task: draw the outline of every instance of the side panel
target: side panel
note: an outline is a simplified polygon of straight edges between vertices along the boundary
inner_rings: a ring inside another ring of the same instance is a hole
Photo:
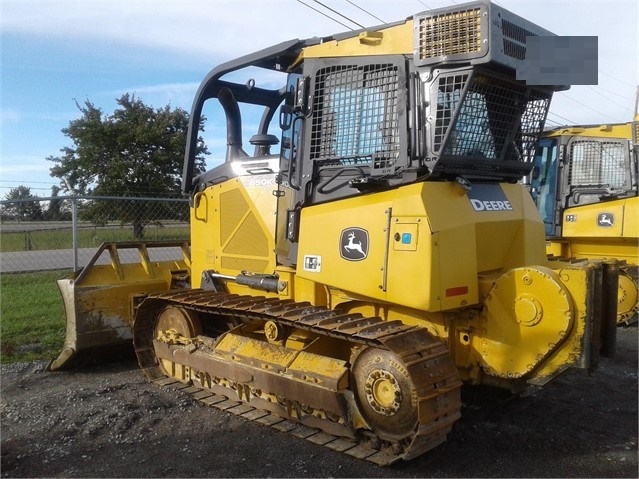
[[[625,260],[631,264],[639,264],[639,196],[627,199],[611,201],[571,208],[565,211],[563,219],[564,238],[556,240],[550,240],[547,244],[547,252],[556,256],[583,258],[616,258]]]
[[[195,195],[191,213],[192,287],[199,287],[203,270],[213,270],[224,275],[236,275],[243,270],[255,273],[272,273],[275,269],[275,258],[274,249],[276,198],[273,194],[275,187],[274,174],[237,177],[216,185],[210,186],[204,191]]]
[[[429,182],[405,186],[394,190],[308,207],[302,210],[298,256],[298,276],[356,295],[430,312],[451,310],[479,303],[478,275],[531,264],[542,264],[546,261],[543,226],[530,197],[521,185],[474,185],[469,193],[453,182]]]
[[[366,195],[334,202],[317,205],[303,209],[301,213],[297,267],[299,277],[380,300],[386,300],[386,295],[383,289],[385,254],[388,235],[386,231],[393,192],[388,192],[372,195]]]
[[[566,209],[563,218],[563,227],[564,237],[578,237],[613,238],[617,237],[634,238],[639,238],[639,196],[628,199],[609,201]]]

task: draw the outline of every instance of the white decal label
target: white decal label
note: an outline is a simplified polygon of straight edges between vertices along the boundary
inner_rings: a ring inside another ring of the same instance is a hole
[[[497,184],[473,184],[467,194],[472,207],[476,212],[493,211],[513,211],[514,209],[501,187]]]
[[[315,255],[304,255],[304,263],[303,267],[304,271],[313,272],[317,273],[321,272],[321,256]]]
[[[493,201],[488,200],[470,199],[471,203],[475,211],[511,211],[513,210],[512,206],[509,201],[491,200]]]

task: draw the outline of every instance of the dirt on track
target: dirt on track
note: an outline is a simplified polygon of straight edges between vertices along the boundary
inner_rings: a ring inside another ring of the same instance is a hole
[[[462,416],[445,443],[413,461],[382,468],[198,403],[181,391],[149,384],[133,361],[69,372],[44,373],[46,362],[34,362],[1,366],[1,477],[634,477],[639,477],[637,437],[638,423],[637,326],[618,329],[616,358],[602,359],[599,370],[591,377],[574,370],[567,373],[543,389],[525,397],[507,398],[488,389],[464,388]]]

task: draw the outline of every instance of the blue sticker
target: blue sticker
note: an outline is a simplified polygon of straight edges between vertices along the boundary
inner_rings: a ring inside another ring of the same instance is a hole
[[[401,239],[402,244],[411,244],[412,237],[411,233],[403,233]]]

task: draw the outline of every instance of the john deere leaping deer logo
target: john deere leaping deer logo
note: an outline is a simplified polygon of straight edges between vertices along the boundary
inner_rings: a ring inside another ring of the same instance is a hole
[[[360,261],[366,258],[368,254],[369,237],[367,231],[361,228],[349,228],[342,231],[340,241],[340,254],[342,258],[351,261]]]
[[[614,226],[614,214],[610,213],[601,213],[598,215],[597,222],[598,226],[603,227],[610,227]]]

